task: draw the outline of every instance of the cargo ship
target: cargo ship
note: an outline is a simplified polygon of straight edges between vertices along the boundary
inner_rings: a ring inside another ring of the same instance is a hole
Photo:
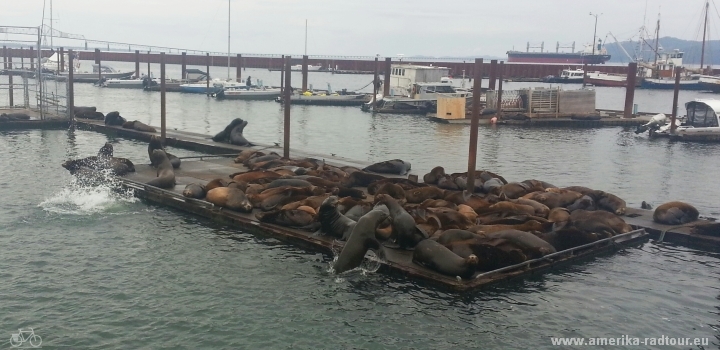
[[[583,51],[574,52],[574,43],[572,46],[573,52],[559,52],[559,43],[556,48],[556,52],[552,52],[544,51],[544,45],[539,46],[540,51],[530,52],[531,47],[528,43],[526,52],[518,51],[507,51],[508,62],[513,63],[547,63],[570,64],[603,64],[608,61],[611,57],[600,42],[594,51],[592,44],[587,44]]]

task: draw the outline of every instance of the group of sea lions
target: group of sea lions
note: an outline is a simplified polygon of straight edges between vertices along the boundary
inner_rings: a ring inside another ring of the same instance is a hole
[[[243,120],[239,118],[236,118],[220,132],[211,139],[216,142],[224,142],[240,146],[252,146],[252,144],[244,138],[243,133],[245,127],[247,126],[248,122]]]
[[[120,126],[127,129],[133,129],[139,131],[153,133],[157,133],[156,129],[146,124],[136,120],[132,121],[128,121],[123,117],[117,111],[113,111],[106,114],[97,111],[95,107],[74,107],[74,113],[76,117],[88,119],[103,120],[105,125],[116,126]]]
[[[21,121],[30,120],[30,116],[28,114],[24,113],[3,113],[1,114],[0,115],[0,122],[19,121]]]

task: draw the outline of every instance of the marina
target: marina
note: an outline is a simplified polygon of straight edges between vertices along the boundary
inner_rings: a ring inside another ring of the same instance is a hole
[[[696,65],[701,43],[659,36],[659,20],[652,36],[640,4],[607,4],[570,8],[545,3],[508,17],[506,4],[468,2],[451,7],[417,8],[407,17],[405,5],[332,4],[241,4],[231,0],[188,8],[149,4],[140,13],[116,2],[88,8],[53,0],[8,8],[19,23],[34,24],[42,9],[41,26],[1,26],[4,64],[0,66],[0,148],[4,156],[0,208],[2,283],[0,313],[14,347],[42,347],[97,348],[283,348],[504,349],[549,348],[571,342],[621,338],[662,341],[639,347],[709,348],[718,337],[717,269],[720,265],[719,187],[713,183],[720,166],[711,156],[720,151],[720,102],[711,50],[705,50],[711,4],[704,0],[701,63]],[[663,4],[663,32],[687,27],[690,4]],[[621,38],[642,18],[641,43],[632,38],[622,42],[598,34],[610,26]],[[449,18],[431,31],[411,31],[412,40],[396,40],[419,22]],[[540,43],[523,42],[528,38],[591,39],[592,44]],[[531,22],[563,15],[555,29]],[[71,28],[113,41],[96,40],[58,30]],[[501,13],[479,23],[471,13]],[[163,47],[120,42],[137,38]],[[631,63],[617,63],[620,49]]]

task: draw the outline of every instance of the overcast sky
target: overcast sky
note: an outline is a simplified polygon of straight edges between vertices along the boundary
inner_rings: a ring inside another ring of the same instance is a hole
[[[701,39],[701,13],[705,0],[608,0],[598,1],[576,0],[458,0],[454,1],[422,0],[405,1],[351,0],[231,0],[231,51],[235,53],[303,54],[305,22],[308,19],[308,55],[368,55],[394,56],[398,54],[438,56],[504,56],[507,50],[524,50],[527,42],[538,44],[544,40],[546,49],[554,50],[557,40],[566,45],[575,41],[578,48],[592,40],[594,19],[589,13],[603,13],[598,19],[597,34],[601,40],[611,31],[621,42],[634,36],[645,20],[650,31],[654,31],[659,11],[661,15],[660,35],[692,40]],[[54,28],[68,33],[79,34],[92,39],[223,52],[227,51],[228,0],[53,0]],[[3,0],[0,16],[0,25],[36,26],[41,23],[44,1],[46,5],[46,23],[49,23],[49,0]],[[720,17],[712,0],[710,6],[710,39],[720,39]],[[0,34],[0,41],[7,38]]]

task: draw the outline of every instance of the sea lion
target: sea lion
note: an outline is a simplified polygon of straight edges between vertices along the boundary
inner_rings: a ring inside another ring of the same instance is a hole
[[[411,164],[402,160],[398,159],[392,159],[394,160],[385,161],[373,164],[369,166],[364,168],[363,171],[368,171],[377,173],[394,174],[403,175],[408,173],[411,168]]]
[[[167,152],[164,148],[162,144],[162,138],[157,135],[152,135],[149,142],[148,147],[148,154],[150,158],[151,162],[151,166],[158,166],[153,161],[152,154],[155,149],[159,149],[165,151],[165,152],[173,167],[175,169],[179,168],[181,164],[181,160],[177,157]]]
[[[445,175],[440,177],[439,176],[437,183],[437,187],[438,187],[445,190],[451,190],[455,191],[460,189],[453,178],[449,175]]]
[[[442,207],[451,209],[456,210],[458,210],[458,205],[449,201],[442,199],[428,199],[424,201],[417,207],[422,209],[429,208],[435,208]],[[472,210],[471,207],[470,210]]]
[[[313,196],[305,198],[305,199],[287,204],[279,209],[284,210],[297,209],[302,206],[306,206],[312,208],[313,208],[315,212],[330,195],[325,193],[324,195]]]
[[[9,121],[14,121],[29,120],[30,118],[31,117],[27,114],[23,113],[3,113],[1,114],[4,120]]]
[[[243,163],[247,160],[254,156],[258,157],[264,155],[264,153],[256,150],[249,149],[247,150],[243,150],[234,160],[235,163]]]
[[[243,123],[243,120],[239,118],[235,118],[220,132],[213,137],[211,139],[216,142],[226,142],[229,140],[232,129],[236,126]]]
[[[243,119],[239,124],[235,125],[231,130],[229,136],[229,142],[234,145],[243,146],[252,146],[252,144],[244,138],[243,133],[244,128],[247,126],[248,122]]]
[[[317,228],[316,227],[313,214],[311,212],[301,209],[291,209],[289,210],[276,210],[269,212],[256,213],[256,218],[262,222],[274,224],[286,227],[291,227],[313,231]]]
[[[552,227],[554,223],[542,223],[538,221],[534,220],[529,220],[524,223],[512,225],[503,224],[489,225],[475,225],[467,228],[467,230],[476,233],[485,233],[485,234],[499,231],[510,230],[515,230],[527,232],[542,232],[549,231]]]
[[[393,234],[399,246],[403,249],[413,248],[420,241],[427,238],[424,232],[423,232],[416,227],[415,221],[412,217],[394,198],[387,194],[380,194],[376,196],[377,203],[385,204],[388,209],[392,220]]]
[[[113,156],[114,150],[112,144],[106,142],[99,150],[97,156],[100,157],[105,157],[109,158]]]
[[[482,179],[483,182],[487,182],[489,180],[493,178],[499,179],[502,183],[502,185],[509,183],[501,176],[492,172],[481,170],[476,170],[476,174],[478,178]]]
[[[455,210],[450,209],[446,208],[427,208],[426,210],[434,215],[439,221],[442,227],[446,229],[464,229],[474,224],[474,222],[470,221],[466,216]]]
[[[611,212],[617,215],[624,215],[626,211],[626,202],[617,196],[603,191],[595,190],[587,195],[592,196],[599,209],[606,210]]]
[[[478,257],[472,254],[466,258],[462,258],[441,244],[433,240],[427,239],[418,243],[413,254],[413,262],[448,276],[459,276],[462,278],[470,278],[475,272],[479,262]]]
[[[382,194],[386,194],[398,201],[399,204],[402,205],[406,203],[405,192],[401,186],[391,183],[386,183],[378,189],[375,194],[375,202],[377,203],[379,199],[378,195]]]
[[[346,197],[350,197],[358,199],[365,199],[367,196],[362,190],[340,186],[336,187],[337,191],[336,195],[342,198]]]
[[[547,217],[550,211],[550,209],[545,205],[536,201],[529,199],[521,198],[510,200],[509,201],[516,204],[528,205],[535,209],[535,216],[543,217]]]
[[[294,187],[299,187],[316,188],[313,184],[305,180],[299,179],[286,179],[280,178],[272,181],[265,187],[268,189],[287,186]]]
[[[206,192],[219,187],[226,187],[229,185],[229,181],[219,178],[217,178],[210,181],[204,186],[206,191]]]
[[[377,190],[381,187],[388,183],[391,183],[399,186],[405,191],[420,187],[426,187],[429,185],[418,183],[409,179],[401,178],[384,178],[383,180],[375,181],[368,185],[367,188],[368,193],[372,195],[376,194]]]
[[[196,183],[192,183],[187,185],[183,191],[183,196],[190,198],[201,199],[205,197],[206,193],[205,185],[204,187],[203,185]]]
[[[568,186],[570,187],[565,187],[561,189],[577,192],[583,194],[581,195],[586,195],[590,193],[596,191],[592,189],[587,187],[581,186]]]
[[[501,213],[505,216],[516,215],[535,215],[535,208],[529,205],[519,204],[514,203],[507,201],[502,201],[489,206],[489,207],[478,212],[478,214],[493,213]]]
[[[485,181],[484,180],[483,186],[483,190],[485,193],[494,194],[499,194],[501,190],[504,185],[502,181],[496,178],[492,178]]]
[[[352,230],[356,224],[356,221],[350,219],[339,212],[337,207],[338,203],[338,196],[331,196],[324,200],[319,209],[318,214],[318,219],[321,224],[321,230],[325,233],[343,240],[347,240]]]
[[[652,209],[652,205],[646,202],[647,201],[642,201],[641,205],[641,209],[650,210]]]
[[[237,173],[231,175],[233,181],[242,181],[250,184],[252,183],[265,184],[269,183],[281,177],[281,175],[271,171],[249,171],[251,172]]]
[[[570,212],[567,208],[557,207],[559,208],[555,208],[551,209],[548,215],[548,220],[551,222],[555,223],[568,221],[570,217]]]
[[[428,199],[442,199],[445,192],[441,189],[431,186],[426,187],[422,187],[410,190],[406,190],[405,193],[407,203],[412,203],[419,204]]]
[[[586,232],[599,234],[599,238],[606,238],[632,231],[632,227],[629,225],[621,218],[615,214],[607,211],[587,211],[582,209],[578,209],[570,213],[569,226],[567,227],[573,227]]]
[[[353,228],[343,248],[333,266],[336,273],[341,273],[359,267],[368,249],[376,249],[380,255],[384,255],[381,245],[375,237],[376,230],[383,221],[388,218],[388,214],[380,210],[373,210],[361,217]]]
[[[530,193],[522,197],[522,198],[534,200],[545,205],[551,209],[558,207],[567,207],[583,196],[581,193],[573,191],[556,189],[557,188],[550,188],[545,191],[538,191]]]
[[[531,188],[528,192],[528,193],[536,191],[541,191],[545,190],[549,188],[556,188],[557,186],[551,184],[544,181],[533,179],[530,179],[522,181],[522,183],[527,185]]]
[[[690,204],[678,201],[671,201],[658,206],[653,213],[653,221],[663,224],[670,225],[680,225],[697,220],[699,216],[699,211]]]
[[[590,211],[593,211],[598,209],[595,201],[592,196],[588,195],[582,195],[584,196],[578,199],[571,205],[567,206],[567,210],[571,212],[578,209],[582,209]]]
[[[537,236],[552,245],[557,251],[561,251],[594,242],[598,240],[598,235],[595,233],[587,232],[574,228],[564,228],[559,230],[548,232],[539,232],[533,233]]]
[[[469,221],[475,223],[478,217],[478,213],[469,206],[464,204],[459,204],[461,205],[457,205],[457,211],[462,215],[466,217]]]
[[[145,184],[161,188],[173,188],[175,185],[175,177],[172,164],[171,165],[170,161],[163,150],[157,149],[153,151],[151,159],[157,164],[157,169],[156,178],[149,181]]]
[[[84,113],[91,112],[96,112],[97,108],[96,107],[88,106],[74,106],[73,111],[74,115],[77,117],[81,117]]]
[[[243,212],[252,212],[253,207],[246,196],[241,190],[229,187],[218,187],[207,191],[205,200],[221,207]]]
[[[339,182],[341,185],[347,187],[365,187],[374,182],[385,179],[383,176],[375,174],[368,173],[363,171],[355,171]]]
[[[423,182],[427,184],[437,184],[438,181],[440,177],[444,176],[445,174],[444,168],[440,166],[437,166],[430,171],[430,173],[424,175],[423,178]]]
[[[452,174],[451,176],[454,180],[454,182],[459,189],[466,190],[467,188],[467,177],[466,172],[462,174]],[[481,192],[483,187],[483,180],[475,177],[474,181],[474,185],[473,192]]]
[[[510,199],[516,199],[521,197],[525,195],[530,192],[530,190],[534,188],[524,183],[516,182],[511,182],[500,187],[499,194],[504,195]],[[543,188],[538,189],[543,191]]]
[[[153,133],[157,132],[156,129],[150,126],[139,121],[135,120],[136,121],[131,121],[123,123],[122,127],[128,129],[133,129],[138,131],[145,132]]]
[[[115,111],[113,111],[104,116],[104,124],[114,126],[123,126],[127,121],[126,119],[121,116],[120,116],[119,112]],[[95,111],[91,112],[95,114]]]
[[[556,252],[556,250],[552,245],[531,233],[517,230],[511,230],[513,229],[489,233],[485,235],[491,239],[501,238],[510,241],[523,251],[524,254],[531,258],[538,258]]]
[[[448,229],[450,230],[445,230],[438,236],[437,241],[441,244],[446,245],[456,241],[462,241],[479,237],[478,235],[472,232],[467,230],[455,229]]]
[[[250,167],[254,166],[256,163],[260,163],[278,159],[282,158],[280,155],[274,152],[270,152],[269,154],[264,155],[255,157],[251,157],[247,159],[247,160],[243,162],[243,165]]]

